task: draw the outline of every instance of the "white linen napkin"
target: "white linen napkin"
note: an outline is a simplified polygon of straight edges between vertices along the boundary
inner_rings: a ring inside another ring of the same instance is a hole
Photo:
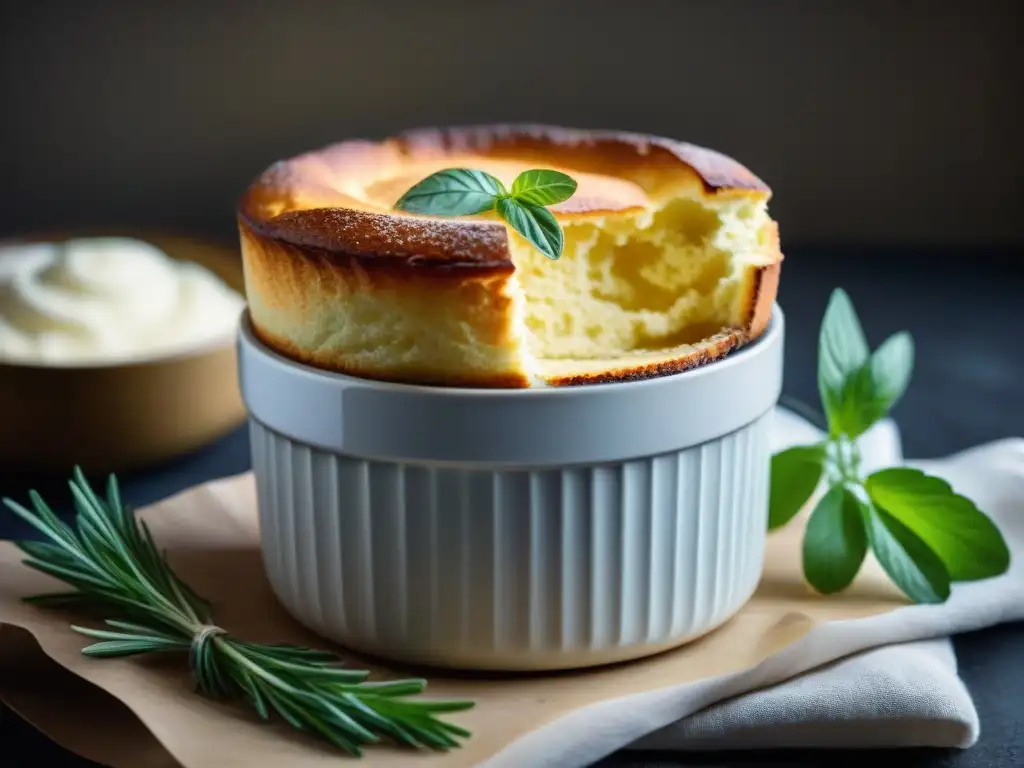
[[[866,471],[905,462],[943,478],[996,519],[1014,556],[1008,573],[996,579],[957,585],[944,605],[908,606],[882,615],[815,627],[801,640],[749,670],[605,702],[576,711],[519,740],[486,763],[487,768],[581,768],[620,748],[685,750],[796,747],[854,748],[919,746],[968,747],[978,738],[978,713],[958,673],[949,635],[1024,618],[1024,438],[999,441],[936,461],[903,462],[899,434],[891,420],[876,424],[860,441]],[[819,439],[818,429],[785,409],[776,410],[772,450]]]

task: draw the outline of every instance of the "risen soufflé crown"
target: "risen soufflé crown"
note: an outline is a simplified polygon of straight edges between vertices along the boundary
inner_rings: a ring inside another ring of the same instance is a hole
[[[652,136],[532,126],[486,126],[413,131],[381,142],[348,141],[271,165],[248,189],[239,206],[238,217],[250,318],[259,339],[282,355],[314,367],[383,381],[460,387],[527,387],[589,384],[664,376],[711,362],[762,335],[770,320],[782,260],[776,223],[768,215],[769,187],[739,163],[711,150]],[[495,215],[445,218],[398,212],[394,205],[408,189],[437,170],[465,167],[488,172],[508,185],[523,170],[541,168],[563,171],[578,182],[576,194],[550,209],[565,232],[562,258],[550,261]]]

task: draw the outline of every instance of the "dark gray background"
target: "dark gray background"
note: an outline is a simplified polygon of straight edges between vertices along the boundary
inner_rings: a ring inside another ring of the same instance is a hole
[[[250,178],[278,158],[352,135],[374,136],[414,125],[516,120],[642,130],[712,145],[744,161],[774,187],[784,242],[959,243],[1024,242],[1024,152],[1018,108],[1024,85],[1024,48],[1020,44],[1022,4],[1013,0],[632,0],[301,0],[266,2],[259,0],[36,0],[5,5],[0,31],[0,88],[6,109],[0,129],[4,186],[0,231],[83,223],[149,223],[230,234],[233,202]]]

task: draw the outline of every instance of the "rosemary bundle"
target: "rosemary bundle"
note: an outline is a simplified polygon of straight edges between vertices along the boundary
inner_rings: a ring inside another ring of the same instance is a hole
[[[427,700],[414,697],[427,687],[422,679],[367,682],[368,672],[344,668],[335,654],[284,644],[255,644],[236,639],[211,622],[208,604],[175,574],[156,545],[146,525],[121,501],[116,477],[110,476],[105,500],[97,496],[77,467],[70,485],[77,515],[73,526],[62,521],[36,492],[30,492],[32,510],[6,498],[3,504],[42,533],[46,540],[16,542],[27,557],[24,564],[67,583],[75,591],[31,597],[26,601],[43,606],[100,608],[117,617],[106,620],[107,629],[72,626],[75,631],[99,641],[82,649],[86,656],[106,658],[163,652],[187,652],[196,690],[210,697],[246,700],[265,721],[276,715],[295,728],[323,738],[353,755],[361,755],[361,747],[387,739],[407,746],[443,750],[455,747],[470,733],[439,716],[473,707],[472,702]]]

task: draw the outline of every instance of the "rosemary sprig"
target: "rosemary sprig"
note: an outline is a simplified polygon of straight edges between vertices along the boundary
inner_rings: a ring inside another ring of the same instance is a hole
[[[32,603],[45,606],[104,608],[118,616],[105,622],[109,629],[72,626],[75,631],[99,641],[82,649],[85,655],[98,658],[121,657],[158,652],[187,652],[196,689],[211,698],[240,698],[246,700],[265,721],[276,715],[295,728],[322,737],[348,753],[360,756],[362,747],[387,739],[407,746],[443,750],[455,747],[470,733],[439,716],[472,708],[472,702],[413,699],[425,689],[426,681],[417,679],[367,683],[368,672],[344,668],[334,654],[285,644],[263,645],[239,641],[211,622],[208,604],[175,574],[158,549],[145,523],[121,502],[116,477],[110,476],[105,500],[98,497],[77,467],[70,485],[77,514],[73,527],[61,520],[35,491],[30,492],[31,510],[5,497],[3,504],[43,534],[47,541],[21,541],[16,544],[28,557],[23,563],[70,585],[75,591],[27,598]]]

